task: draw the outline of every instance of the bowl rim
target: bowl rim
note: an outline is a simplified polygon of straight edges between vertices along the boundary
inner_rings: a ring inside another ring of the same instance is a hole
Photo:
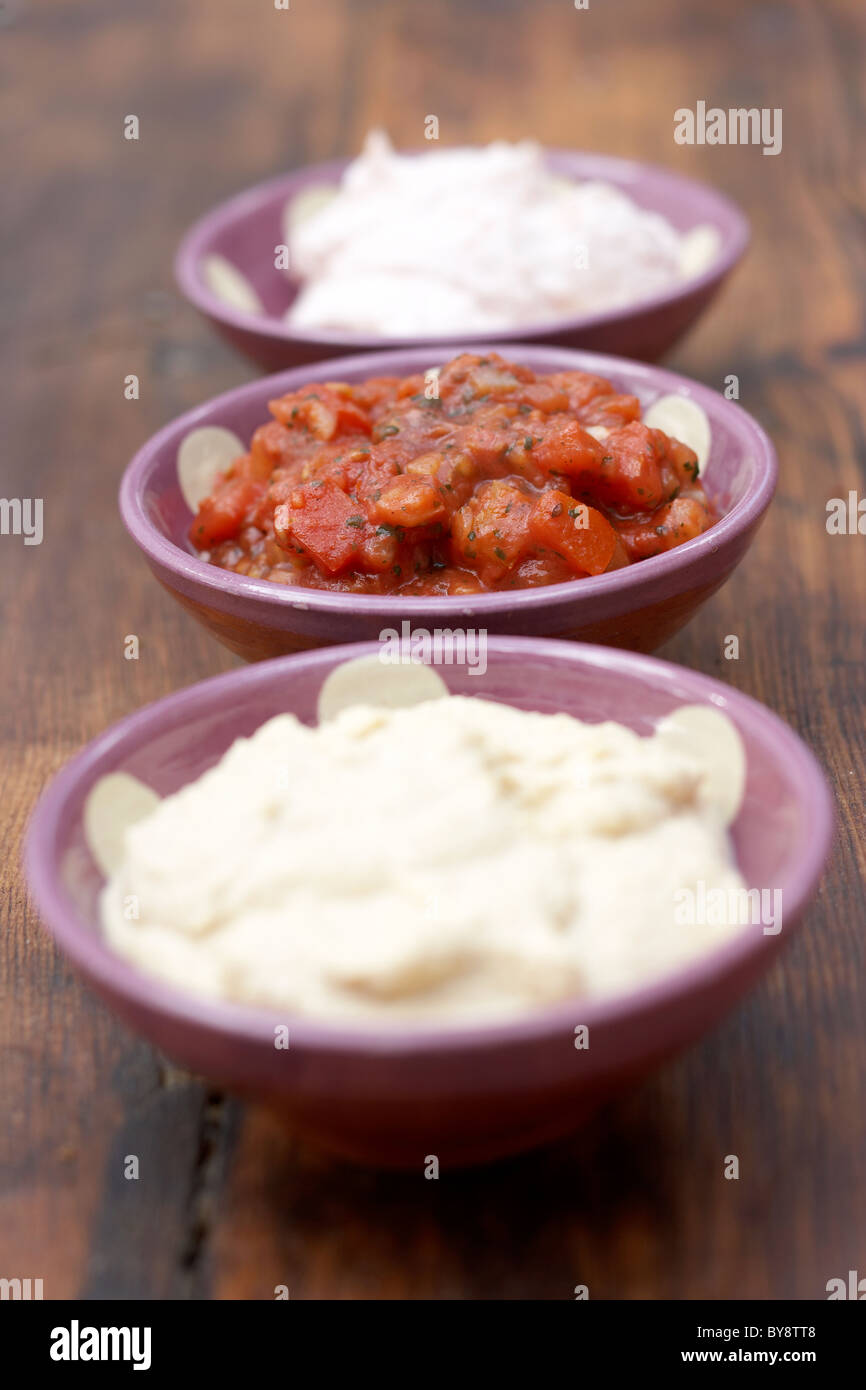
[[[722,243],[712,263],[703,272],[633,302],[588,314],[544,320],[497,331],[497,338],[504,343],[599,329],[668,307],[721,281],[743,256],[751,239],[750,222],[741,208],[728,196],[707,183],[658,164],[605,153],[541,145],[542,154],[554,169],[571,172],[576,178],[607,179],[619,185],[645,178],[681,193],[686,201],[699,200],[712,204],[712,216],[705,217],[722,233]],[[207,317],[240,332],[253,333],[273,341],[327,348],[341,347],[344,351],[378,350],[419,345],[437,346],[454,340],[454,334],[417,337],[374,335],[331,330],[297,329],[281,320],[242,311],[217,298],[199,276],[199,265],[216,237],[239,218],[256,212],[279,194],[289,197],[296,186],[337,180],[354,159],[346,157],[305,165],[260,182],[220,202],[195,221],[182,238],[174,259],[174,279],[185,298]],[[466,343],[484,343],[488,332],[457,334]],[[430,151],[421,147],[396,150],[398,154],[416,157]],[[471,144],[447,148],[482,149],[483,145]]]
[[[729,940],[672,971],[620,993],[596,998],[574,997],[515,1018],[468,1025],[347,1024],[190,995],[143,972],[110,949],[99,930],[85,924],[63,888],[57,868],[56,840],[67,806],[112,765],[121,751],[143,747],[150,727],[183,723],[189,708],[231,694],[237,701],[246,691],[281,680],[288,673],[369,654],[378,649],[374,641],[291,654],[220,674],[164,696],[118,721],[87,744],[60,771],[39,798],[26,831],[23,856],[27,885],[40,921],[67,957],[99,989],[178,1024],[208,1030],[240,1043],[272,1046],[275,1023],[288,1024],[294,1052],[313,1051],[373,1057],[486,1051],[505,1045],[544,1041],[579,1022],[597,1030],[640,1018],[714,985],[770,955],[788,938],[745,927]],[[835,823],[832,793],[823,769],[806,743],[767,706],[712,677],[651,656],[599,646],[550,639],[498,636],[490,638],[489,650],[522,658],[527,671],[536,659],[600,668],[621,678],[642,680],[689,700],[705,701],[726,710],[794,773],[799,798],[809,806],[812,822],[808,843],[786,868],[785,915],[795,930],[823,872],[832,846]]]
[[[614,571],[539,587],[446,596],[356,594],[280,584],[227,571],[182,549],[160,531],[148,515],[145,499],[157,456],[164,445],[236,407],[261,397],[263,412],[269,398],[307,382],[339,379],[341,374],[406,374],[430,364],[430,349],[422,347],[328,359],[255,379],[210,399],[176,417],[142,445],[124,471],[119,490],[119,508],[125,527],[139,548],[155,564],[194,584],[256,605],[328,613],[417,618],[528,612],[572,605],[648,589],[652,581],[681,574],[756,524],[772,500],[779,472],[775,448],[763,428],[740,405],[707,386],[664,368],[608,355],[540,345],[495,343],[480,345],[485,352],[499,352],[538,370],[577,369],[625,379],[629,384],[687,396],[703,406],[710,418],[721,413],[743,445],[754,452],[754,474],[742,498],[704,533],[671,550]],[[441,349],[447,358],[466,350],[466,343],[449,343]]]

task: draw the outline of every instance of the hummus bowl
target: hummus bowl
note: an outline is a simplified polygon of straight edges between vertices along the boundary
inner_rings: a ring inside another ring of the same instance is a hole
[[[231,430],[246,443],[266,415],[269,400],[308,383],[335,380],[358,382],[373,376],[422,372],[461,352],[462,345],[351,357],[306,366],[253,382],[218,397],[177,418],[145,443],[126,469],[119,493],[123,521],[160,583],[226,646],[249,661],[323,645],[377,638],[384,628],[399,628],[404,619],[428,629],[458,625],[517,635],[567,638],[651,652],[678,631],[730,575],[747,550],[773,495],[777,474],[776,452],[764,431],[741,407],[710,389],[660,368],[561,348],[491,345],[537,373],[579,369],[610,379],[618,390],[638,396],[644,409],[666,396],[680,396],[704,409],[712,438],[702,478],[718,519],[707,531],[667,552],[606,573],[540,587],[447,596],[417,596],[345,593],[280,584],[223,569],[199,557],[188,537],[192,513],[178,482],[178,449],[189,434],[203,426]]]
[[[779,892],[785,910],[781,931],[766,932],[760,925],[742,927],[723,944],[673,972],[619,995],[569,999],[508,1021],[473,1025],[336,1023],[205,999],[175,989],[143,973],[111,950],[99,930],[98,899],[104,880],[85,835],[85,804],[92,789],[106,774],[126,772],[164,797],[213,767],[236,738],[250,734],[268,718],[287,711],[313,724],[323,681],[345,659],[374,654],[376,644],[324,649],[236,670],[163,698],[108,729],[72,760],[53,781],[34,812],[25,844],[26,868],[33,902],[62,952],[129,1025],[182,1065],[224,1087],[275,1105],[306,1137],[340,1154],[379,1165],[420,1169],[429,1154],[450,1165],[481,1162],[527,1149],[569,1133],[601,1102],[709,1029],[765,971],[804,914],[829,853],[833,821],[831,795],[816,760],[800,739],[768,709],[714,679],[644,656],[584,645],[505,637],[489,639],[484,676],[455,665],[437,667],[451,693],[477,695],[522,709],[570,714],[591,722],[612,718],[644,735],[682,704],[706,704],[728,715],[745,744],[746,790],[731,832],[735,856],[747,886]],[[276,1030],[288,1028],[289,1046],[275,1047]],[[586,1029],[589,1047],[576,1046],[576,1031]]]
[[[175,277],[183,294],[233,346],[269,371],[348,353],[425,345],[437,348],[453,338],[396,338],[297,328],[282,320],[298,288],[275,264],[274,249],[284,241],[283,215],[286,204],[297,196],[337,183],[350,161],[340,160],[303,168],[260,184],[224,202],[197,221],[182,240],[175,261]],[[503,343],[532,342],[621,354],[653,362],[674,345],[705,310],[746,249],[750,235],[747,220],[734,203],[710,187],[663,168],[606,155],[549,149],[545,157],[552,174],[575,180],[597,180],[623,191],[642,209],[660,213],[681,234],[699,227],[710,228],[718,247],[703,270],[637,301],[583,316],[522,325],[494,335]],[[212,256],[239,272],[261,306],[261,311],[238,307],[208,285],[205,267]],[[461,335],[464,346],[483,343],[491,334]]]

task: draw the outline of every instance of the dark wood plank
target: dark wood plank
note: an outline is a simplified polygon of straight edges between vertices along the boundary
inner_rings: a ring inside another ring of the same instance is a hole
[[[863,95],[864,18],[858,0],[706,6],[697,0],[624,0],[578,12],[562,0],[438,0],[428,5],[295,0],[287,14],[230,0],[195,3],[28,5],[0,34],[2,122],[7,138],[2,269],[5,495],[45,498],[45,543],[36,549],[0,539],[3,831],[0,1033],[0,1275],[44,1277],[46,1296],[271,1298],[278,1283],[300,1298],[568,1298],[578,1282],[595,1297],[822,1297],[827,1278],[863,1264],[866,1131],[863,954],[863,538],[826,535],[826,499],[864,488]],[[721,1029],[563,1144],[517,1161],[433,1182],[353,1169],[312,1152],[270,1115],[214,1094],[139,1043],[75,980],[27,909],[16,849],[28,810],[44,781],[84,741],[139,704],[234,664],[151,580],[116,519],[115,491],[124,462],[147,435],[180,411],[253,375],[176,296],[169,264],[187,222],[225,194],[292,164],[354,151],[370,124],[385,123],[398,143],[419,144],[426,114],[439,115],[443,142],[524,137],[656,160],[724,187],[750,211],[755,241],[746,262],[671,365],[716,387],[736,372],[743,402],[774,435],[783,465],[779,495],[748,562],[663,655],[726,679],[772,706],[810,741],[835,782],[840,817],[835,859],[805,929],[763,986]],[[784,150],[774,159],[756,149],[676,147],[672,111],[698,101],[783,108]],[[141,401],[123,401],[126,373],[141,375]],[[141,141],[122,140],[122,118],[140,115]],[[122,660],[126,633],[140,635],[141,660]],[[740,1155],[740,1182],[722,1177],[727,1153]],[[726,634],[740,636],[740,660],[723,659]],[[140,1180],[123,1178],[125,1155],[140,1156]]]

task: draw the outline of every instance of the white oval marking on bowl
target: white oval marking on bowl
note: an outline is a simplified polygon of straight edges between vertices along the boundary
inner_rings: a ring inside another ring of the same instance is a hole
[[[178,450],[176,467],[180,490],[191,511],[196,514],[200,504],[211,492],[219,474],[225,472],[236,460],[247,452],[241,440],[230,430],[216,426],[206,426],[194,430],[185,436]]]
[[[720,811],[726,824],[731,824],[738,814],[743,799],[746,777],[746,757],[744,744],[736,727],[727,715],[710,705],[684,705],[659,722],[656,732],[671,748],[693,757],[705,771],[700,798],[703,803]]]
[[[290,242],[292,232],[301,224],[317,214],[332,202],[339,192],[338,185],[322,184],[307,187],[294,197],[288,200],[284,207],[283,220],[284,232]]]
[[[708,417],[702,407],[689,397],[671,394],[658,398],[644,413],[644,423],[649,427],[659,429],[690,447],[697,456],[701,476],[705,475],[711,444],[711,429]]]
[[[334,718],[345,708],[355,705],[367,705],[376,707],[399,708],[445,697],[450,693],[444,681],[430,666],[415,661],[392,665],[383,663],[378,656],[367,656],[347,661],[330,672],[320,688],[317,706],[319,722],[324,723]]]
[[[216,254],[210,254],[201,259],[201,276],[210,290],[224,305],[252,315],[263,315],[265,311],[257,292],[243,273],[223,256]]]
[[[716,227],[710,224],[699,224],[684,235],[680,243],[679,268],[681,276],[685,278],[696,277],[708,269],[718,258],[722,243],[721,235]]]
[[[109,878],[123,860],[125,833],[127,829],[153,812],[160,803],[160,797],[155,791],[130,774],[122,772],[108,774],[99,779],[91,789],[84,804],[83,823],[85,839],[92,854],[103,874]]]

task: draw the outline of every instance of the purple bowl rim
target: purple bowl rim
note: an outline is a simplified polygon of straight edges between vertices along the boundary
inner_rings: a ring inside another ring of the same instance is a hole
[[[307,165],[262,181],[224,200],[197,219],[182,238],[174,259],[174,278],[184,297],[206,316],[239,331],[290,344],[372,351],[429,345],[435,347],[452,342],[455,334],[410,338],[311,330],[298,331],[280,320],[235,309],[215,296],[199,278],[199,264],[216,234],[238,217],[270,201],[274,194],[285,186],[286,198],[299,179],[303,182],[338,177],[353,160],[344,158]],[[724,279],[746,252],[751,236],[749,221],[742,209],[730,198],[711,185],[661,165],[598,152],[542,146],[543,155],[555,164],[590,164],[598,168],[590,177],[604,177],[604,170],[635,171],[635,182],[641,176],[674,185],[687,195],[715,203],[713,225],[721,231],[720,223],[726,227],[719,252],[709,269],[632,303],[587,315],[553,319],[498,331],[499,341],[510,342],[596,330],[665,308]],[[457,335],[467,344],[484,343],[486,333],[468,333]],[[411,156],[426,152],[420,148],[397,151]]]
[[[457,614],[484,615],[568,606],[610,594],[638,591],[652,580],[683,572],[756,524],[774,496],[779,467],[774,446],[763,428],[738,404],[705,385],[661,367],[607,355],[539,344],[483,344],[483,351],[509,353],[520,363],[556,360],[559,366],[624,377],[632,383],[650,383],[664,392],[685,393],[712,413],[722,411],[743,443],[750,441],[755,451],[755,476],[745,495],[706,532],[662,554],[610,572],[535,588],[441,596],[376,595],[334,592],[255,579],[223,569],[190,554],[163,535],[146,514],[143,496],[156,453],[182,426],[185,433],[239,403],[260,396],[266,399],[304,381],[338,379],[341,372],[363,371],[372,376],[402,367],[400,376],[430,360],[427,346],[336,358],[289,368],[227,391],[176,417],[147,440],[125,469],[119,489],[119,508],[125,527],[139,548],[156,564],[199,585],[248,601],[325,614],[335,611],[360,616],[453,617]],[[450,343],[441,350],[452,356],[466,349],[466,344]]]
[[[649,983],[615,995],[593,999],[572,998],[519,1018],[471,1026],[341,1025],[313,1018],[196,997],[146,975],[110,950],[100,932],[81,926],[76,909],[69,904],[56,873],[54,839],[64,807],[95,767],[142,727],[196,705],[203,692],[239,692],[276,679],[284,672],[334,663],[335,655],[345,660],[377,651],[377,642],[364,642],[292,654],[232,670],[171,693],[126,716],[92,740],[60,770],[38,800],[26,832],[23,856],[29,892],[42,924],[76,967],[105,990],[181,1024],[199,1026],[242,1041],[272,1045],[274,1023],[289,1023],[293,1048],[376,1056],[484,1050],[515,1043],[545,1040],[564,1029],[573,1031],[575,1020],[598,1029],[642,1016],[723,979],[751,961],[770,955],[783,939],[747,927],[729,941]],[[786,917],[798,924],[824,870],[833,840],[835,818],[832,793],[824,771],[805,742],[767,706],[717,679],[655,657],[611,648],[551,639],[499,636],[490,639],[489,649],[506,656],[524,656],[527,670],[535,657],[615,671],[625,679],[645,677],[661,687],[687,684],[689,695],[742,714],[753,734],[794,768],[814,824],[807,849],[791,866],[786,898]]]

